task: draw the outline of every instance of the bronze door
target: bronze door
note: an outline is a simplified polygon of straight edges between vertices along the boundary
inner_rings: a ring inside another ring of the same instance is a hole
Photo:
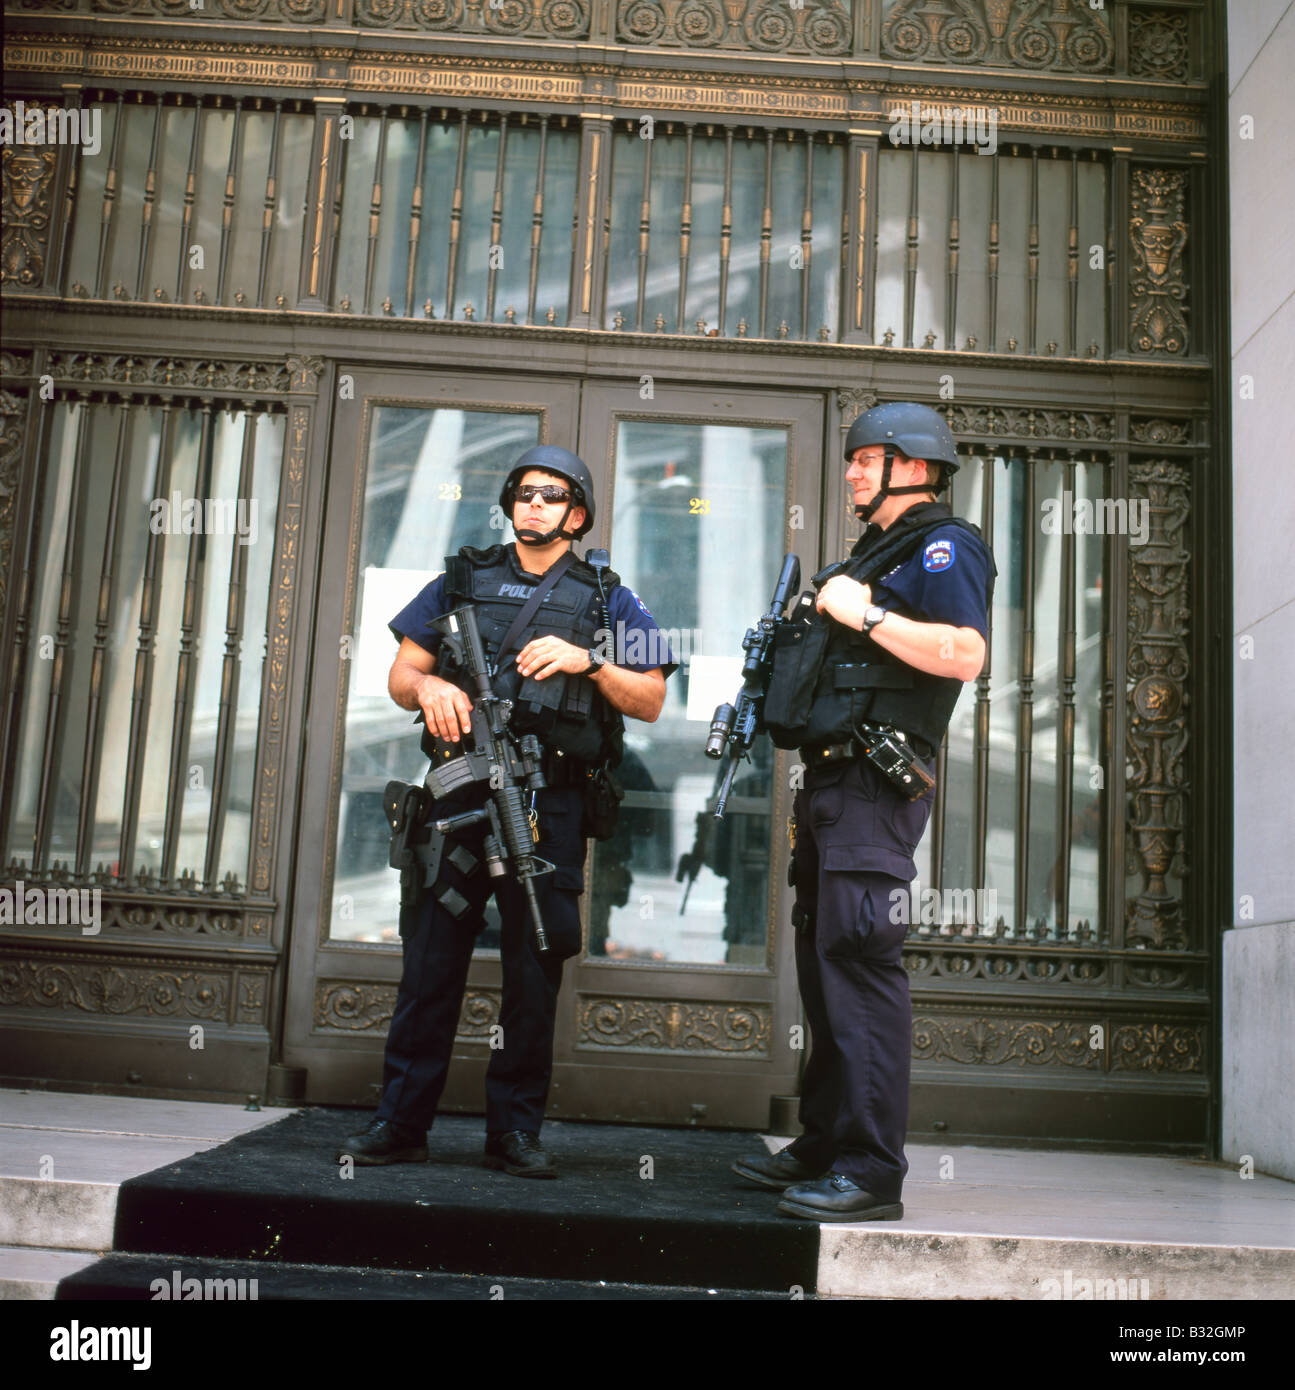
[[[690,848],[716,772],[702,753],[713,709],[738,692],[742,634],[768,606],[785,549],[798,550],[806,576],[817,566],[823,429],[822,398],[685,387],[653,390],[637,381],[627,386],[585,385],[579,446],[600,486],[599,524],[588,543],[608,546],[616,572],[641,596],[685,664],[669,679],[663,713],[653,725],[627,720],[621,820],[615,839],[591,846],[584,902],[585,952],[565,972],[549,1113],[558,1116],[763,1127],[772,1095],[794,1093],[802,1050],[785,873],[791,768],[760,736],[753,761],[741,764],[725,819],[710,837],[705,864],[687,895],[675,869]]]
[[[584,544],[611,548],[614,566],[652,611],[680,665],[656,724],[629,721],[622,777],[627,789],[616,837],[591,847],[582,906],[585,948],[567,967],[559,1007],[550,1116],[762,1126],[773,1094],[794,1093],[803,1040],[795,991],[785,871],[791,764],[762,738],[754,762],[742,764],[725,820],[706,844],[706,862],[686,894],[674,871],[692,842],[715,772],[702,752],[713,706],[737,693],[742,633],[766,609],[784,550],[796,548],[808,575],[818,554],[822,398],[679,388],[643,400],[638,386],[619,388],[517,378],[479,382],[447,375],[354,372],[354,398],[338,404],[309,720],[310,753],[302,801],[284,1048],[285,1063],[308,1068],[308,1099],[356,1104],[375,1100],[400,966],[396,876],[388,867],[380,795],[388,779],[420,780],[424,769],[410,720],[386,696],[386,676],[396,647],[385,625],[460,546],[508,538],[496,505],[502,466],[539,439],[578,448],[596,477],[599,523]],[[444,1109],[480,1111],[490,1034],[501,1004],[494,905],[471,966]],[[624,659],[635,660],[632,632],[611,634]]]
[[[400,975],[397,875],[387,867],[388,833],[380,799],[387,780],[421,781],[426,769],[410,714],[392,704],[385,687],[396,646],[386,624],[444,567],[443,558],[465,544],[486,545],[505,537],[498,497],[502,466],[536,442],[570,443],[575,431],[578,388],[555,379],[457,375],[432,371],[377,371],[342,368],[339,377],[308,723],[306,773],[301,793],[283,1052],[287,1065],[307,1068],[307,1099],[320,1102],[361,1103],[377,1099],[382,1047]],[[454,1066],[448,1104],[469,1109],[484,1067],[469,1039],[487,1036],[490,1019],[480,1016],[480,999],[498,997],[498,958],[493,927],[484,934],[470,973],[462,1030],[469,1063]]]

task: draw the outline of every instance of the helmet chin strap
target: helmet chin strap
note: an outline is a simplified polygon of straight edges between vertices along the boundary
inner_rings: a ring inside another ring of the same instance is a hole
[[[514,528],[518,542],[525,545],[542,547],[550,544],[560,538],[574,541],[574,536],[566,533],[564,529],[574,504],[574,500],[569,500],[558,525],[552,530],[546,533],[541,533],[529,528],[523,529]]]
[[[886,497],[910,494],[938,493],[940,485],[933,485],[929,482],[898,487],[890,487],[892,468],[896,450],[888,444],[884,449],[884,465],[879,490],[870,503],[857,505],[854,509],[856,518],[865,523],[869,522]]]

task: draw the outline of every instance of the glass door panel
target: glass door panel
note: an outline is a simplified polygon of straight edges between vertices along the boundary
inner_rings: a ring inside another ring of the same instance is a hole
[[[388,865],[388,827],[380,800],[388,780],[421,781],[426,763],[409,720],[398,713],[387,691],[388,672],[398,646],[386,624],[444,568],[444,558],[466,544],[488,545],[491,520],[497,520],[501,462],[511,460],[540,440],[540,414],[452,408],[379,405],[371,412],[352,657],[350,661],[330,931],[333,940],[396,941],[400,883]],[[498,948],[497,917],[477,946]]]
[[[620,771],[627,793],[616,837],[594,848],[588,956],[674,963],[765,965],[766,961],[772,757],[767,740],[757,742],[755,761],[741,768],[723,821],[717,828],[705,810],[716,766],[700,756],[715,704],[733,698],[740,684],[741,637],[763,608],[758,594],[774,584],[783,552],[789,441],[787,428],[654,420],[621,420],[617,426],[611,547],[615,566],[629,578],[668,635],[681,669],[668,683],[665,707],[656,724],[627,721],[626,755]],[[706,860],[694,883],[676,881],[675,866],[700,830]]]

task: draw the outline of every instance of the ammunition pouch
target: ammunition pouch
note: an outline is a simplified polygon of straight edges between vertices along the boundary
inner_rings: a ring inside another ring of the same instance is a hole
[[[772,671],[764,703],[763,724],[775,746],[784,749],[795,749],[805,742],[815,691],[828,649],[831,633],[826,621],[788,622],[780,625],[774,635],[771,655]]]
[[[446,838],[436,831],[428,819],[433,799],[423,786],[393,781],[387,784],[383,797],[384,811],[392,831],[389,850],[389,865],[400,872],[402,936],[406,909],[414,906],[425,891],[435,884]]]
[[[583,803],[581,835],[600,841],[606,841],[614,836],[618,824],[620,803],[624,796],[624,790],[613,774],[609,765],[603,764],[592,771],[583,788]]]

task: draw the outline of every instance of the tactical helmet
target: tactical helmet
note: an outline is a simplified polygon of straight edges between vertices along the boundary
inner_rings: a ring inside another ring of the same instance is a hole
[[[519,458],[507,477],[500,492],[499,502],[505,513],[511,516],[517,485],[528,470],[536,469],[564,478],[571,484],[572,498],[557,528],[539,540],[518,538],[528,544],[546,544],[561,535],[574,540],[582,537],[594,526],[595,512],[593,481],[586,464],[575,454],[556,445],[542,444],[530,448]],[[573,506],[583,507],[586,513],[584,521],[578,529],[568,532],[563,528]]]
[[[855,514],[861,520],[868,522],[887,496],[939,492],[959,468],[955,441],[944,419],[933,408],[912,402],[895,402],[873,407],[856,418],[846,435],[844,457],[848,464],[857,449],[875,445],[884,446],[884,465],[879,491],[869,504],[855,507]],[[925,483],[899,487],[890,487],[892,464],[897,451],[910,459],[921,459],[941,467],[940,477]]]
[[[846,435],[844,454],[847,463],[858,448],[874,445],[889,446],[901,452],[908,458],[943,464],[950,474],[959,468],[955,441],[944,419],[933,408],[912,402],[896,402],[876,406],[857,417]]]

